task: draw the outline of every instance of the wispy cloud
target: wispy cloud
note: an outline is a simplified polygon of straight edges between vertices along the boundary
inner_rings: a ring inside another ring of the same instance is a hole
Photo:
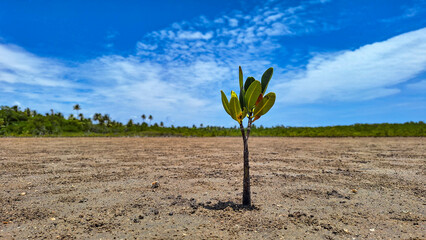
[[[174,115],[178,118],[187,118],[184,116],[192,116],[200,109],[206,106],[208,101],[192,93],[192,89],[187,87],[182,81],[178,81],[177,77],[170,73],[171,70],[160,64],[147,61],[142,61],[136,56],[125,57],[119,56],[107,56],[82,64],[79,68],[78,78],[90,79],[91,95],[102,101],[102,107],[106,111],[112,108],[116,115],[126,116],[130,112],[152,113],[158,116],[170,116]]]
[[[373,99],[397,93],[401,90],[396,85],[411,79],[426,70],[426,27],[419,30],[403,34],[389,39],[385,41],[366,45],[355,50],[351,50],[334,53],[320,54],[312,58],[306,67],[295,72],[291,72],[286,75],[291,81],[275,86],[282,94],[282,101],[289,103],[312,103],[322,101],[353,101]]]
[[[202,33],[198,31],[179,31],[177,34],[176,38],[178,39],[187,40],[199,40],[197,39],[207,40],[211,39],[213,37],[213,33],[212,32]]]
[[[424,1],[420,1],[410,6],[408,6],[406,5],[401,7],[402,12],[400,15],[389,18],[381,19],[381,22],[386,22],[390,23],[398,21],[412,18],[420,15],[425,12],[426,3]]]
[[[426,80],[422,80],[414,83],[407,84],[406,88],[410,90],[419,91],[420,91],[424,93],[426,90]]]
[[[65,109],[70,102],[78,102],[87,100],[78,92],[79,84],[77,81],[73,81],[70,77],[72,69],[59,61],[54,59],[40,57],[30,53],[19,47],[14,45],[0,43],[0,93],[1,105],[10,105],[15,104],[29,106],[38,110],[48,111],[50,109]]]
[[[71,87],[72,83],[63,79],[67,73],[66,67],[54,60],[39,57],[34,55],[15,45],[0,44],[0,82],[4,82],[12,84],[20,83],[23,84],[39,86],[58,87]],[[65,81],[58,81],[58,79],[62,79]]]

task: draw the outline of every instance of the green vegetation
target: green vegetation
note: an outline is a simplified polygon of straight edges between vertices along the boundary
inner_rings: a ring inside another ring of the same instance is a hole
[[[271,92],[265,95],[267,87],[273,74],[273,68],[270,68],[265,71],[261,79],[261,82],[252,77],[247,78],[243,85],[243,74],[241,66],[239,68],[239,84],[240,92],[238,97],[234,91],[231,91],[231,98],[229,102],[223,91],[221,91],[222,103],[225,110],[231,117],[239,123],[243,141],[244,151],[243,153],[244,165],[243,192],[242,201],[243,206],[251,206],[250,178],[249,169],[249,156],[248,141],[251,131],[252,123],[257,120],[271,109],[275,102],[276,97],[275,93]],[[248,119],[248,124],[246,130],[243,125],[243,120],[246,116]]]
[[[224,136],[241,136],[240,128],[235,127],[227,128],[223,127],[202,125],[189,127],[162,127],[155,123],[152,125],[136,123],[129,127],[119,122],[111,120],[108,114],[103,114],[97,113],[93,115],[93,119],[84,117],[80,112],[78,118],[72,116],[65,118],[63,114],[52,110],[48,113],[42,114],[28,108],[22,110],[17,106],[2,106],[0,109],[0,136],[93,136],[196,136],[201,137]],[[252,125],[252,131],[251,136],[295,137],[395,137],[399,136],[406,137],[426,137],[426,124],[422,121],[418,122],[409,122],[401,124],[391,124],[387,123],[379,124],[358,124],[347,126],[311,127],[289,127],[279,126],[268,128],[260,126]]]

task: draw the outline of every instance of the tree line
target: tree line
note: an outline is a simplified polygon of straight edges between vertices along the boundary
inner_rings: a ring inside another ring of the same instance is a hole
[[[142,123],[136,123],[131,119],[125,124],[118,121],[112,120],[108,114],[95,113],[92,118],[87,118],[80,112],[81,108],[78,104],[73,107],[77,115],[71,114],[66,118],[62,113],[51,110],[47,113],[43,114],[29,108],[21,109],[17,106],[0,106],[0,136],[197,136],[201,137],[212,136],[239,136],[241,130],[235,126],[229,128],[217,126],[204,126],[204,125],[188,127],[184,126],[173,126],[165,127],[163,122],[157,123],[152,123],[153,119],[152,115],[141,114]],[[411,136],[416,137],[426,137],[426,124],[422,121],[417,122],[395,123],[367,124],[358,124],[342,126],[310,127],[293,127],[283,126],[267,127],[252,125],[251,136],[297,137],[394,137],[398,136],[407,137]],[[149,120],[149,124],[144,121]]]

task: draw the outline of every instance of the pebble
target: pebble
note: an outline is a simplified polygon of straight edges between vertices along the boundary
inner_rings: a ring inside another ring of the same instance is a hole
[[[374,232],[376,230],[373,228],[368,230],[372,231],[370,232]]]
[[[151,188],[158,188],[160,185],[158,181],[155,181],[151,183]]]
[[[19,194],[22,196],[26,195],[26,192],[23,192]]]
[[[160,212],[156,209],[151,209],[151,211],[154,215],[158,215],[159,213]]]

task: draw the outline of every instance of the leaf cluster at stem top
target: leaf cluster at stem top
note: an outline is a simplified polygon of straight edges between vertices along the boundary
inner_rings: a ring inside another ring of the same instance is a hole
[[[271,109],[275,102],[276,95],[273,91],[265,95],[265,93],[273,74],[273,68],[267,69],[262,76],[261,81],[256,80],[254,77],[248,77],[244,83],[243,78],[243,73],[240,65],[239,70],[239,82],[240,92],[238,96],[234,91],[231,91],[231,97],[229,102],[227,97],[223,91],[221,91],[222,103],[225,110],[232,118],[241,124],[245,117],[249,117],[249,124],[255,121],[265,114]]]

